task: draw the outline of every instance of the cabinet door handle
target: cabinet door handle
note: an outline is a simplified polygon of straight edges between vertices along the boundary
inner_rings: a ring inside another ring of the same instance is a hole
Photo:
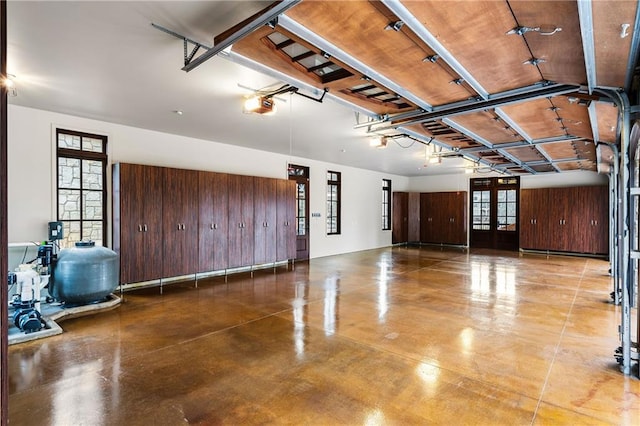
[[[142,232],[143,230],[142,225],[139,224],[138,227],[138,232]]]
[[[596,220],[594,220],[594,225],[597,226],[598,225],[598,221]]]
[[[213,229],[211,230],[215,229],[215,224],[213,223],[210,224],[210,229]]]
[[[148,228],[147,230],[147,226],[145,223],[143,226],[143,232],[147,232]]]

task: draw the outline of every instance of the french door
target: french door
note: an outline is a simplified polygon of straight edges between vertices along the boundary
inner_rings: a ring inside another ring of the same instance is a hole
[[[289,180],[294,180],[296,184],[296,260],[307,260],[309,257],[309,178],[309,167],[295,165],[289,164],[288,171]]]
[[[476,248],[488,248],[508,250],[517,250],[519,246],[518,242],[519,228],[519,177],[495,177],[491,178],[478,178],[470,180],[471,190],[471,237],[470,246]]]

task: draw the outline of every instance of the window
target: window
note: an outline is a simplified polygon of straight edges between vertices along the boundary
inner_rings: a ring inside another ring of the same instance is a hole
[[[498,225],[497,229],[503,231],[516,231],[516,212],[517,208],[516,191],[515,189],[499,189],[497,192],[497,217]]]
[[[329,235],[340,234],[340,212],[341,176],[341,172],[327,171],[327,234]]]
[[[57,129],[56,133],[57,147],[57,220],[63,222],[64,230],[64,239],[60,241],[61,247],[71,247],[76,242],[82,240],[92,240],[98,245],[105,245],[106,225],[106,169],[107,161],[106,148],[107,140],[106,136],[88,134],[79,132]]]
[[[391,230],[391,202],[390,204],[391,196],[391,180],[387,179],[383,179],[382,182],[382,230]]]
[[[491,214],[490,191],[488,190],[475,190],[473,193],[473,230],[490,230],[490,222]]]

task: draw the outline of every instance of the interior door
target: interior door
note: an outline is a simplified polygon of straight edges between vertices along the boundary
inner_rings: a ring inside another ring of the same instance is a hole
[[[296,260],[304,260],[309,259],[310,240],[309,235],[309,169],[308,167],[289,164],[288,170],[289,180],[296,181]]]
[[[519,245],[518,221],[519,203],[519,177],[497,177],[495,178],[485,178],[471,179],[471,247],[478,248],[487,248],[509,250],[517,250]]]

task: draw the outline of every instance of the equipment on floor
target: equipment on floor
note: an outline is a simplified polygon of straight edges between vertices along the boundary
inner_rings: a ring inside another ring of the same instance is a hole
[[[45,325],[40,313],[40,297],[41,289],[46,285],[47,279],[41,279],[41,275],[34,269],[32,265],[20,265],[21,270],[9,274],[9,286],[16,286],[16,291],[11,301],[11,306],[15,309],[12,317],[14,325],[22,331],[29,333],[41,330]]]
[[[51,281],[49,285],[49,293],[57,300],[63,302],[67,305],[82,305],[102,301],[114,291],[119,281],[119,258],[115,252],[105,247],[95,245],[94,241],[75,242],[75,247],[62,249],[55,260],[52,271]]]

